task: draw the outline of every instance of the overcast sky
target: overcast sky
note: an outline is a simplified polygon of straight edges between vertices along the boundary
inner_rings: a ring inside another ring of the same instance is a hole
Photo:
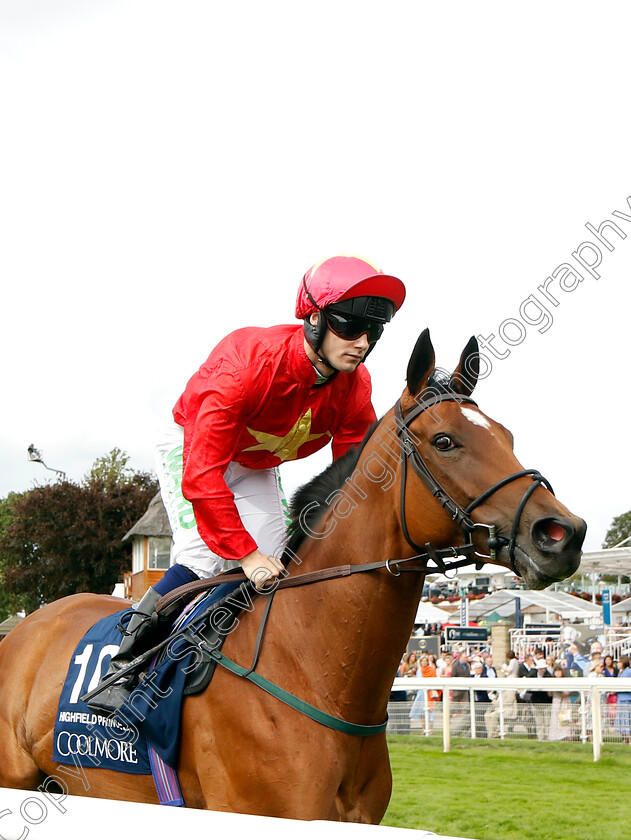
[[[368,361],[378,414],[390,408],[403,388],[407,360],[420,330],[429,325],[440,366],[452,369],[470,334],[486,339],[490,370],[476,392],[481,409],[513,430],[519,460],[547,475],[561,500],[588,521],[587,549],[599,548],[613,516],[629,510],[629,282],[631,269],[631,169],[629,122],[629,8],[625,2],[454,2],[214,2],[210,0],[0,0],[0,276],[2,280],[0,497],[54,476],[26,459],[29,443],[41,449],[46,462],[79,481],[96,458],[119,446],[137,469],[152,469],[152,445],[187,380],[224,333],[241,326],[292,322],[296,287],[309,265],[335,252],[362,254],[405,281],[409,298]],[[327,464],[328,454],[290,465],[283,473],[289,491]],[[597,231],[607,218],[619,227]]]

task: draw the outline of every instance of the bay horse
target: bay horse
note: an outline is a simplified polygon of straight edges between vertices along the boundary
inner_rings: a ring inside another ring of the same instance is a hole
[[[470,396],[477,378],[477,343],[470,339],[450,379],[438,375],[428,330],[417,341],[407,369],[407,383],[401,399],[379,422],[360,449],[339,459],[302,491],[293,503],[295,564],[290,575],[347,564],[356,570],[363,564],[380,568],[275,592],[256,671],[324,712],[365,727],[384,723],[392,682],[411,633],[429,556],[443,564],[445,555],[469,552],[467,563],[488,559],[519,572],[529,588],[542,588],[577,571],[586,526],[555,498],[546,480],[535,470],[524,470],[513,454],[511,432],[481,412]],[[205,692],[184,698],[178,772],[186,807],[312,820],[317,819],[380,823],[391,793],[391,775],[385,733],[361,736],[336,731],[312,720],[229,671],[219,668]],[[83,594],[63,598],[29,615],[0,645],[0,786],[35,789],[49,777],[61,775],[52,759],[53,730],[59,696],[73,651],[84,633],[100,618],[125,608],[126,602],[107,596]],[[158,802],[152,778],[87,767],[80,774],[62,776],[70,794],[153,803]],[[249,665],[260,621],[260,610],[243,613],[237,631],[227,637],[223,652],[238,664]]]

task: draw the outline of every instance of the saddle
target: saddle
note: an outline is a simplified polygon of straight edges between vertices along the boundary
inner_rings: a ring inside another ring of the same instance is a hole
[[[181,609],[183,602],[189,601],[176,619],[169,637],[173,642],[166,643],[152,665],[158,666],[170,658],[178,662],[186,676],[183,695],[192,695],[202,692],[209,684],[215,671],[217,662],[210,654],[221,650],[226,639],[238,626],[240,613],[244,611],[251,612],[255,609],[253,597],[257,592],[248,580],[223,583],[197,595],[184,587],[174,591],[173,596],[162,604],[158,601],[157,610],[159,624],[168,621]]]

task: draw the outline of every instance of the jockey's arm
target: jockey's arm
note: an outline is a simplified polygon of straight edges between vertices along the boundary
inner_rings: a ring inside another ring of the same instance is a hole
[[[258,550],[256,543],[244,527],[236,507],[233,494],[224,480],[224,473],[234,456],[239,436],[244,426],[248,410],[247,390],[253,391],[251,383],[244,383],[238,372],[223,368],[214,372],[212,377],[207,380],[195,422],[185,426],[184,465],[182,488],[184,496],[192,503],[200,535],[212,551],[226,559],[240,561]]]
[[[185,465],[183,487],[186,496],[191,499],[200,535],[211,550],[227,559],[237,560],[248,577],[258,589],[269,579],[277,576],[283,568],[281,561],[260,551],[255,541],[244,527],[234,502],[234,496],[226,484],[223,474],[234,455],[238,438],[248,412],[248,398],[256,401],[256,382],[244,382],[241,374],[225,370],[216,372],[208,384],[195,426],[185,431]],[[209,462],[215,465],[211,468],[207,467]]]

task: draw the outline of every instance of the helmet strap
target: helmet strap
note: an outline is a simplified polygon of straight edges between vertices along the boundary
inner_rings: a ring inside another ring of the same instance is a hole
[[[321,352],[321,346],[328,328],[322,307],[319,306],[309,291],[306,282],[305,275],[302,280],[305,293],[309,301],[315,308],[318,314],[318,321],[316,325],[311,324],[309,315],[304,320],[304,329],[306,340],[316,354],[319,361],[326,365],[330,369],[337,373],[337,370]]]
[[[307,297],[310,302],[315,308],[318,314],[318,323],[315,325],[311,324],[309,315],[304,320],[304,333],[307,341],[317,356],[318,360],[334,371],[330,379],[340,371],[327,359],[321,351],[321,346],[324,340],[328,327],[323,308],[319,306],[307,288],[305,276],[303,276],[302,281],[304,290]],[[364,361],[375,346],[376,342],[368,347],[368,349],[362,361]]]
[[[318,361],[324,364],[332,371],[337,372],[337,370],[326,357],[322,352],[321,348],[327,329],[327,324],[326,319],[321,309],[318,312],[318,323],[312,324],[309,316],[304,319],[304,334],[307,342],[316,355]]]

